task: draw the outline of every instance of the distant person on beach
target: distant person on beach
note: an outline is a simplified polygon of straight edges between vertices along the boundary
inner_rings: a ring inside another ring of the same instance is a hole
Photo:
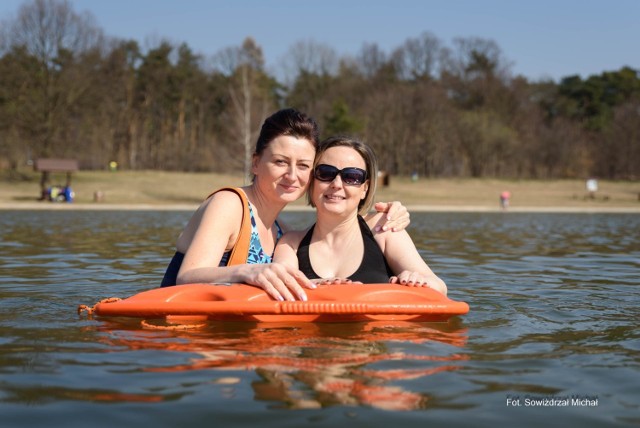
[[[589,178],[586,182],[586,188],[589,198],[594,199],[595,199],[596,192],[598,191],[598,183],[597,179],[593,178]]]
[[[295,109],[283,109],[267,118],[263,124],[252,159],[253,183],[241,188],[226,188],[211,195],[202,203],[178,238],[176,251],[166,271],[161,287],[190,283],[245,283],[262,288],[276,300],[307,300],[303,288],[315,288],[314,284],[299,270],[277,263],[272,263],[272,255],[278,241],[286,230],[277,218],[285,206],[301,197],[307,190],[317,148],[319,131],[316,121]],[[373,228],[381,227],[385,230],[402,230],[409,224],[409,215],[405,207],[398,202],[377,204],[375,209],[383,213],[367,216],[368,225]],[[238,238],[243,230],[242,226],[245,211],[250,215],[250,240],[243,241],[248,248],[248,256],[239,264],[229,262],[235,259],[233,250],[239,247]]]
[[[503,191],[500,195],[500,205],[502,209],[502,210],[506,210],[509,208],[509,204],[511,196],[510,192],[508,191]]]
[[[360,141],[344,137],[334,137],[320,143],[313,168],[313,178],[308,189],[308,201],[316,210],[317,216],[316,223],[307,230],[287,232],[279,242],[274,253],[274,260],[293,270],[301,270],[307,278],[328,282],[397,283],[405,285],[430,287],[442,293],[447,294],[446,283],[436,276],[422,258],[406,230],[395,233],[380,231],[372,232],[362,216],[368,212],[373,202],[376,189],[377,161],[372,149]]]

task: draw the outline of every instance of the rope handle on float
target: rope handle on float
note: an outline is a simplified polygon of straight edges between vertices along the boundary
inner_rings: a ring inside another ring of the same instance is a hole
[[[161,330],[185,330],[203,328],[206,324],[202,323],[194,324],[179,324],[167,326],[158,325],[152,324],[146,320],[142,320],[141,325],[143,328]],[[105,304],[117,302],[124,299],[116,297],[112,297],[110,298],[106,298],[101,300],[92,307],[82,304],[78,305],[77,310],[78,315],[82,315],[85,312],[90,319],[95,312],[97,306],[101,304]]]
[[[111,297],[102,300],[97,303],[91,307],[83,304],[78,305],[77,310],[78,315],[81,315],[84,311],[89,316],[93,315],[95,311],[97,306],[104,303],[111,303],[119,301],[123,300],[122,299],[117,297]]]
[[[188,330],[199,329],[205,327],[207,323],[187,324],[183,323],[171,325],[157,325],[143,319],[140,323],[143,328],[157,330],[168,330],[172,331],[181,330]]]

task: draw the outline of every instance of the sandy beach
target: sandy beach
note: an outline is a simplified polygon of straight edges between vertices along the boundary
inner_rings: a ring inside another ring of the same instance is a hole
[[[504,213],[619,213],[640,214],[640,203],[637,207],[625,206],[564,206],[560,207],[540,206],[515,206],[503,211],[499,206],[463,205],[423,205],[407,205],[408,211],[413,212],[453,212]],[[152,211],[196,211],[198,204],[147,204],[95,203],[62,203],[40,202],[24,202],[8,203],[0,203],[0,210],[10,211],[23,210],[48,210],[63,211],[67,210],[88,211],[120,211],[129,210]],[[309,206],[293,205],[285,208],[287,212],[297,212],[312,211]]]
[[[627,213],[640,213],[640,182],[599,180],[599,190],[590,196],[587,192],[584,180],[573,179],[559,180],[521,180],[454,178],[422,178],[418,180],[393,176],[388,186],[378,185],[376,201],[401,201],[412,212],[502,212],[499,199],[501,192],[508,191],[511,195],[508,212]],[[158,171],[119,171],[115,173],[104,171],[80,171],[73,176],[72,186],[75,196],[74,203],[38,201],[39,191],[39,175],[31,171],[25,171],[20,179],[0,179],[0,210],[124,210],[193,211],[212,190],[227,186],[242,186],[243,182],[241,176],[210,173],[189,173]],[[303,211],[309,210],[304,197],[286,206],[286,211]],[[61,183],[64,176],[51,176],[51,183]]]

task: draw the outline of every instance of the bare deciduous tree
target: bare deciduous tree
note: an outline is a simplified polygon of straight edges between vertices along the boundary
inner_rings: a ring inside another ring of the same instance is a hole
[[[61,2],[52,0],[35,0],[20,7],[16,20],[10,28],[6,37],[9,45],[23,48],[27,54],[38,61],[38,73],[31,75],[31,87],[25,87],[21,94],[36,110],[30,122],[27,118],[31,113],[25,112],[26,132],[37,133],[38,137],[33,141],[36,145],[33,150],[43,155],[52,155],[55,138],[64,138],[63,129],[72,117],[73,113],[79,102],[92,88],[92,77],[90,67],[85,67],[83,58],[93,62],[96,61],[85,58],[93,52],[101,53],[104,40],[101,29],[97,28],[91,15],[87,14],[80,15],[75,13],[66,1]]]
[[[384,68],[387,64],[387,54],[375,43],[365,43],[356,58],[356,61],[358,68],[363,76],[367,78],[372,78]]]
[[[420,37],[407,39],[402,46],[396,49],[392,55],[393,61],[399,78],[404,80],[421,79],[433,79],[437,77],[439,64],[442,57],[442,42],[434,35],[428,32],[424,32]]]
[[[264,61],[262,50],[252,38],[246,38],[241,47],[224,49],[218,56],[218,62],[225,71],[230,72],[228,89],[233,113],[233,121],[243,149],[243,169],[246,183],[250,180],[253,142],[257,136],[261,121],[267,114],[272,105],[269,98],[269,92],[264,71]]]
[[[287,50],[282,62],[288,80],[293,81],[302,74],[329,75],[334,75],[337,73],[339,61],[338,56],[333,48],[325,44],[310,39],[296,42]]]

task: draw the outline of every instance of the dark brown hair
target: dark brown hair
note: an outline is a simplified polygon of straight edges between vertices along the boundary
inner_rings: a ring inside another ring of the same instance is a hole
[[[266,119],[263,124],[255,148],[254,155],[260,156],[268,145],[276,138],[280,136],[289,136],[301,139],[306,139],[317,149],[319,142],[319,131],[318,126],[315,120],[304,113],[292,108],[288,108],[279,111],[273,114]]]

